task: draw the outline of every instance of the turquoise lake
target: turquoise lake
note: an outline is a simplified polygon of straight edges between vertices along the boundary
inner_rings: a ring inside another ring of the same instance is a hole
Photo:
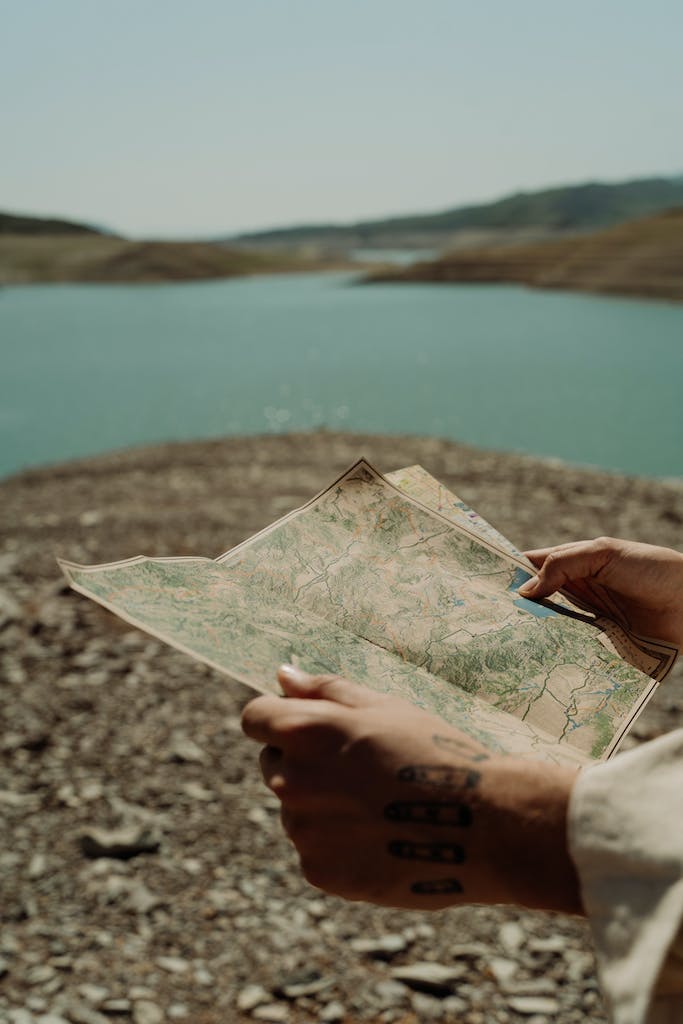
[[[437,435],[485,447],[559,457],[568,461],[652,476],[683,476],[683,305],[536,291],[504,286],[456,287],[432,285],[355,287],[351,274],[278,276],[161,286],[31,286],[0,289],[0,476],[27,467],[149,442],[328,426],[334,429]]]

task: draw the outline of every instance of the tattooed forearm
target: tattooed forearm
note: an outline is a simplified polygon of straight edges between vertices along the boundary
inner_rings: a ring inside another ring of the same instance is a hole
[[[411,892],[417,894],[436,895],[458,893],[463,893],[463,887],[459,880],[452,878],[445,878],[445,879],[422,881],[416,881],[410,887]]]
[[[465,852],[463,847],[458,844],[435,842],[416,842],[405,840],[394,840],[388,843],[388,852],[393,856],[404,859],[427,861],[437,863],[463,863],[465,859]]]
[[[410,801],[400,801],[388,804],[384,810],[384,816],[391,821],[409,822],[433,825],[468,826],[472,824],[472,813],[470,807],[464,804],[452,802]]]
[[[488,752],[479,750],[473,743],[472,745],[465,740],[461,740],[455,737],[433,734],[432,741],[437,747],[451,751],[474,762],[481,762],[489,759],[490,755]]]
[[[400,781],[426,784],[441,788],[453,789],[474,788],[480,780],[481,774],[477,770],[441,765],[416,765],[402,767],[397,774]]]

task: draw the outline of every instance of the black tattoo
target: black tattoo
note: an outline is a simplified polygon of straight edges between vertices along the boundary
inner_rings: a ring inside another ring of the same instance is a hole
[[[399,781],[420,783],[448,789],[475,788],[481,778],[481,773],[475,770],[444,765],[416,765],[402,767],[398,773]]]
[[[472,824],[472,813],[470,807],[462,803],[419,801],[401,801],[388,804],[384,810],[384,816],[391,821],[407,822],[433,825],[468,826]]]
[[[461,883],[456,878],[444,878],[446,879],[414,882],[410,887],[411,892],[418,894],[434,895],[460,893],[464,891]]]
[[[484,751],[480,751],[473,747],[474,741],[470,742],[438,734],[433,734],[432,739],[436,746],[456,753],[474,762],[480,762],[490,759],[490,754]]]
[[[388,845],[388,852],[393,856],[404,859],[427,861],[437,863],[450,863],[459,864],[465,861],[465,852],[463,847],[457,844],[437,842],[416,842],[405,840],[392,840]]]

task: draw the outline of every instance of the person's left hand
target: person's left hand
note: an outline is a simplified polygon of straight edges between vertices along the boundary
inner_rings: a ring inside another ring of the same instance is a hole
[[[298,850],[304,874],[313,885],[347,898],[394,906],[433,909],[464,902],[515,902],[529,906],[579,912],[578,882],[566,846],[566,812],[575,770],[544,763],[492,754],[467,735],[399,698],[381,695],[335,676],[312,676],[285,665],[277,675],[288,699],[262,695],[249,703],[242,716],[245,734],[265,745],[260,761],[266,785],[281,799],[283,825]]]

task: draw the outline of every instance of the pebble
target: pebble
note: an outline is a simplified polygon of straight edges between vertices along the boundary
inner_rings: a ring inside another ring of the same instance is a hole
[[[169,760],[181,763],[192,763],[203,764],[206,760],[206,753],[194,741],[187,737],[177,733],[173,738],[169,750]]]
[[[178,957],[166,956],[159,956],[155,961],[157,965],[168,973],[179,974],[187,972],[190,967],[190,963],[186,960]]]
[[[133,1010],[133,1018],[134,1024],[161,1024],[164,1018],[164,1014],[161,1008],[154,1002],[147,1000],[140,1000],[134,1003]]]
[[[28,878],[31,880],[36,880],[46,873],[47,865],[47,859],[43,853],[35,853],[30,860],[28,868]]]
[[[564,953],[567,948],[567,940],[563,937],[558,935],[545,938],[531,938],[528,943],[528,950],[535,953]]]
[[[461,964],[448,966],[432,962],[420,962],[393,968],[391,972],[392,978],[416,989],[430,992],[446,994],[450,992],[455,982],[462,978],[467,972],[467,968]]]
[[[506,985],[518,971],[518,964],[515,960],[499,957],[493,957],[488,960],[488,968],[498,984],[502,986]]]
[[[338,1001],[332,1001],[325,1006],[319,1013],[319,1021],[323,1024],[335,1024],[342,1021],[346,1014],[345,1007]]]
[[[131,1003],[129,999],[123,998],[116,999],[108,999],[102,1004],[101,1008],[104,1013],[115,1015],[120,1014],[129,1014],[131,1009]]]
[[[156,831],[147,826],[135,825],[112,830],[107,830],[99,828],[91,828],[84,831],[80,837],[81,850],[85,856],[92,858],[105,857],[127,860],[140,854],[156,852],[160,845],[160,838]]]
[[[526,1015],[541,1014],[550,1015],[557,1014],[560,1009],[560,1005],[557,999],[540,996],[521,996],[508,999],[507,1004],[509,1008],[520,1014]]]
[[[513,955],[525,944],[526,938],[526,933],[520,924],[515,921],[506,921],[500,926],[499,933],[499,942],[508,954]]]
[[[4,977],[9,971],[9,963],[5,958],[0,957],[0,978]]]
[[[407,948],[408,943],[403,934],[385,934],[376,938],[357,938],[351,940],[350,947],[354,952],[378,958],[387,959]]]
[[[189,1016],[189,1009],[185,1004],[179,1003],[173,1003],[168,1010],[168,1015],[170,1018],[175,1020],[184,1018]]]
[[[26,973],[25,978],[29,985],[41,985],[47,983],[56,976],[56,969],[46,964],[41,964],[30,968]]]
[[[247,1012],[261,1004],[266,1003],[270,1000],[271,996],[269,992],[262,986],[257,984],[250,984],[239,991],[236,1002],[238,1009]]]
[[[384,1008],[394,1007],[402,1004],[405,1000],[407,991],[406,986],[396,981],[390,980],[382,980],[375,986],[374,991],[379,1001],[380,1005]]]
[[[84,983],[79,985],[77,990],[79,995],[89,1003],[95,1006],[99,1005],[107,999],[109,995],[109,990],[105,987],[89,983]]]
[[[289,1016],[289,1009],[285,1004],[279,1003],[271,1003],[256,1007],[252,1012],[252,1017],[255,1019],[273,1023],[274,1024],[279,1024],[288,1020]]]

